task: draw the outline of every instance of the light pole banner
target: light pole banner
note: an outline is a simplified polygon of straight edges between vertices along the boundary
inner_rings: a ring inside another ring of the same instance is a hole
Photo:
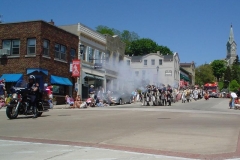
[[[80,60],[73,60],[72,65],[72,77],[79,77],[80,75]]]

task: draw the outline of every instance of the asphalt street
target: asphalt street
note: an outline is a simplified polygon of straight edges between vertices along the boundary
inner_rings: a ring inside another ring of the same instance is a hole
[[[233,110],[228,107],[228,99],[213,98],[208,101],[202,100],[194,101],[186,104],[179,102],[175,103],[171,106],[142,106],[139,102],[132,104],[93,108],[81,109],[62,109],[66,106],[55,106],[53,110],[43,114],[43,116],[33,120],[30,116],[20,116],[14,120],[8,120],[5,114],[5,109],[0,110],[0,159],[102,159],[106,160],[121,159],[202,159],[238,159],[240,156],[240,140],[239,135],[240,127],[239,123],[240,117],[240,110]]]

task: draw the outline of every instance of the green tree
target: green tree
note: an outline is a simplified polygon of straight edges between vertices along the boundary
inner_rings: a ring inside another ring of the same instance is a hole
[[[129,30],[123,30],[122,32],[116,29],[107,27],[107,26],[100,25],[96,27],[96,31],[102,34],[108,34],[113,36],[114,35],[118,35],[122,41],[126,44],[125,50],[125,54],[131,54],[130,47],[131,43],[136,40],[140,38],[139,37],[137,33],[128,31]]]
[[[235,61],[234,59],[233,65],[240,65],[239,58],[237,54]]]
[[[130,54],[131,54],[130,48],[132,41],[139,39],[139,36],[134,32],[129,32],[128,30],[124,30],[120,35],[121,40],[124,42],[125,42],[126,46],[125,50],[125,54],[129,55]]]
[[[228,86],[232,79],[231,73],[231,69],[228,65],[224,73],[223,82],[224,86],[223,84],[223,88],[228,88]]]
[[[240,82],[240,67],[239,58],[237,54],[235,61],[234,59],[234,61],[232,65],[232,69],[231,67],[232,71],[232,79],[234,80],[235,79],[239,84]]]
[[[215,60],[211,63],[212,71],[213,69],[213,74],[217,79],[218,82],[219,80],[223,75],[226,69],[227,64],[226,61],[222,60]]]
[[[148,38],[144,38],[140,39],[133,41],[132,42],[129,49],[130,49],[130,53],[136,56],[139,55],[145,55],[151,53],[157,53],[155,52],[160,51],[161,54],[165,55],[169,54],[173,54],[171,50],[170,52],[170,49],[165,46],[160,46],[155,42],[152,40]]]
[[[133,41],[132,42],[130,46],[130,52],[131,54],[136,56],[139,55],[144,55],[148,54],[152,52],[155,52],[155,50],[157,47],[158,46],[157,43],[150,39],[144,38],[141,39]]]
[[[160,53],[164,55],[171,54],[172,54],[172,51],[166,46],[160,46],[162,45],[158,46],[157,47],[155,51],[155,52],[160,51]]]
[[[203,64],[205,65],[201,65],[197,67],[196,66],[195,73],[195,78],[196,84],[201,85],[199,86],[206,84],[204,83],[214,82],[215,78],[213,74],[212,67],[208,64]]]
[[[96,31],[102,34],[108,34],[113,36],[114,34],[114,30],[106,26],[100,25],[96,27]]]
[[[128,31],[129,30],[123,30],[120,35],[121,39],[121,40],[126,41],[132,42],[133,41],[139,39],[139,37],[137,33]]]
[[[230,91],[232,91],[236,92],[238,90],[239,86],[238,82],[236,80],[232,80],[230,83]]]
[[[108,34],[113,36],[114,35],[118,35],[121,39],[126,45],[125,50],[125,54],[128,55],[143,55],[151,53],[155,53],[159,50],[162,55],[166,55],[168,54],[172,55],[173,54],[171,50],[166,46],[162,46],[157,44],[157,43],[152,40],[148,38],[145,38],[139,39],[139,37],[137,33],[128,31],[129,30],[123,30],[122,32],[116,29],[107,27],[107,26],[100,25],[96,27],[96,31],[102,34]]]

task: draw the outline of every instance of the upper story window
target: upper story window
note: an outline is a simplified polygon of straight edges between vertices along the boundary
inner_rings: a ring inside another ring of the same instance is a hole
[[[27,42],[27,54],[36,54],[36,38],[30,38],[32,39],[28,39]]]
[[[151,61],[151,65],[155,65],[155,59],[152,59]]]
[[[66,46],[65,46],[59,44],[55,44],[55,58],[62,60],[66,60]]]
[[[146,67],[147,63],[147,60],[144,60],[144,64]]]
[[[50,46],[49,48],[50,44],[49,40],[44,40],[43,43],[43,55],[45,56],[49,56],[49,52]]]
[[[93,63],[94,55],[94,49],[92,47],[88,47],[88,62]]]
[[[88,46],[85,46],[83,52],[81,59],[86,61],[86,60],[87,54],[86,56],[87,53],[86,52],[88,48]]]
[[[137,77],[139,76],[139,71],[135,71],[136,78]]]
[[[72,48],[71,47],[70,56],[70,62],[74,59],[76,58],[76,50]]]
[[[162,59],[159,59],[159,65],[162,65]]]
[[[101,63],[101,58],[100,51],[99,50],[95,50],[95,54],[94,59],[95,59],[95,63]]]
[[[3,45],[2,45],[3,47],[1,48],[9,50],[10,55],[19,55],[20,53],[20,40],[3,40]]]
[[[127,60],[127,65],[130,66],[130,60]]]

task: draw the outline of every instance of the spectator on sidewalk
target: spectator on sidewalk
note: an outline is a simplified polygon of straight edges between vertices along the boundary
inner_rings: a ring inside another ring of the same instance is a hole
[[[5,101],[5,91],[6,89],[5,88],[4,79],[0,81],[0,97],[4,99]]]
[[[77,95],[74,102],[73,106],[70,108],[80,108],[81,103],[82,103],[80,95]]]
[[[71,96],[67,95],[65,97],[66,103],[70,105],[71,106],[73,106],[74,102],[74,100]]]

